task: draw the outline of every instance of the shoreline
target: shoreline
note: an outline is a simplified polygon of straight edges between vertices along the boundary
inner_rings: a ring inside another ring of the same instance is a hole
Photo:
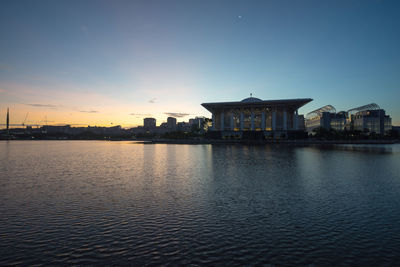
[[[108,141],[112,142],[121,141],[131,141],[136,143],[147,144],[185,144],[202,145],[206,144],[227,145],[241,144],[246,145],[260,145],[275,144],[298,145],[329,145],[346,144],[383,145],[396,144],[400,143],[400,140],[309,140],[305,139],[291,140],[280,139],[274,140],[232,140],[210,139],[128,139],[118,138],[116,139],[47,139],[0,139],[0,141]]]
[[[154,139],[150,140],[135,140],[141,143],[141,141],[147,144],[221,144],[221,145],[225,144],[230,145],[234,144],[255,145],[279,144],[296,145],[324,145],[347,144],[375,144],[379,145],[386,144],[395,144],[399,143],[399,140],[211,140],[197,140],[183,139],[179,140],[167,139]]]

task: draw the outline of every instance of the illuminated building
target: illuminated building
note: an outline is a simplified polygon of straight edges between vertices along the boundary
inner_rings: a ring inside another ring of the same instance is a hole
[[[288,137],[293,133],[299,131],[298,113],[298,109],[313,100],[309,98],[301,99],[263,100],[254,97],[249,97],[241,101],[231,102],[225,102],[203,103],[202,106],[212,113],[212,126],[210,130],[215,133],[215,137],[260,137]]]

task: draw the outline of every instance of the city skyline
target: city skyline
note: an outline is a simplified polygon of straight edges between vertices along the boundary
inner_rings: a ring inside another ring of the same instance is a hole
[[[204,102],[241,100],[252,93],[255,97],[266,100],[310,97],[315,100],[298,110],[303,115],[322,106],[332,104],[339,111],[375,102],[393,117],[393,125],[400,125],[400,108],[397,104],[400,94],[400,53],[397,49],[400,45],[398,12],[400,5],[397,1],[337,1],[333,2],[309,1],[296,2],[284,1],[238,1],[145,1],[132,2],[82,1],[78,3],[43,1],[4,1],[0,13],[0,33],[4,41],[0,43],[0,124],[5,124],[7,106],[10,110],[11,124],[21,124],[29,111],[26,124],[34,124],[46,121],[50,124],[69,124],[131,127],[141,125],[144,117],[154,117],[160,123],[170,116],[183,120],[197,116],[211,116],[200,104]]]

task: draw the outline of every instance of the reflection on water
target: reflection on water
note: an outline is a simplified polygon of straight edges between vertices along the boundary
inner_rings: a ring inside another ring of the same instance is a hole
[[[333,149],[347,151],[356,152],[383,153],[400,153],[400,146],[398,145],[381,145],[375,144],[377,145],[365,144],[339,144],[337,145],[330,145],[316,146],[316,149],[326,149],[330,150]]]
[[[400,237],[400,198],[400,159],[399,146],[358,146],[352,145],[296,147],[280,145],[259,146],[223,145],[147,145],[128,142],[69,141],[13,141],[0,143],[0,265],[11,264],[117,264],[153,265],[158,264],[185,265],[190,264],[259,265],[264,263],[294,265],[305,264],[328,265],[337,264],[378,265],[393,265],[400,256],[398,241]]]

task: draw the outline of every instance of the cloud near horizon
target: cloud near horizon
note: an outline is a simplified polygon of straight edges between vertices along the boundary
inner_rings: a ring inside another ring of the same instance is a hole
[[[155,103],[156,102],[156,98],[153,98],[148,101],[150,103]]]
[[[146,113],[148,114],[138,113],[131,113],[128,115],[135,116],[152,116],[152,114]]]
[[[99,111],[94,110],[90,110],[88,111],[81,111],[79,112],[86,113],[99,113]]]
[[[25,103],[25,105],[36,107],[41,107],[55,109],[58,107],[56,105],[48,104],[43,104],[29,103]]]
[[[192,114],[186,113],[182,113],[168,112],[163,113],[165,114],[172,117],[180,118],[185,117],[190,115]]]

